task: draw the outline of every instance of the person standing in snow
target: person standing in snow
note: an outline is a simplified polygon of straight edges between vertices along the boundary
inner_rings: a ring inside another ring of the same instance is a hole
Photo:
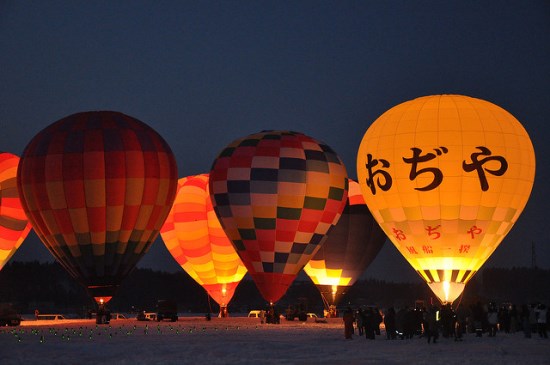
[[[394,308],[390,307],[387,311],[384,317],[384,321],[386,332],[386,337],[388,340],[392,340],[396,338],[396,313]]]
[[[546,326],[547,326],[547,309],[545,305],[541,303],[536,307],[535,311],[537,320],[537,329],[538,333],[541,338],[548,338]]]
[[[496,305],[494,303],[490,303],[488,308],[487,319],[487,320],[489,324],[489,337],[493,337],[496,336],[497,330],[498,318],[498,314]]]
[[[538,331],[538,327],[537,320],[536,311],[537,305],[535,304],[531,304],[531,306],[529,316],[529,320],[531,332],[536,332]]]
[[[345,335],[345,339],[352,339],[353,329],[355,318],[352,310],[349,306],[345,311],[343,315],[344,329]]]
[[[375,334],[377,335],[381,335],[380,326],[383,321],[383,316],[382,316],[379,308],[377,307],[375,307],[373,311],[374,326]]]
[[[510,329],[509,329],[511,333],[515,333],[518,329],[519,325],[518,320],[519,313],[518,312],[517,306],[513,303],[512,305],[509,312],[510,324]]]
[[[438,330],[439,322],[439,317],[438,313],[439,311],[437,307],[433,306],[425,312],[424,323],[424,327],[425,333],[427,337],[427,342],[430,343],[432,339],[434,344],[436,343],[439,336],[439,328]]]
[[[363,335],[364,325],[363,317],[364,319],[363,310],[360,308],[359,308],[356,313],[356,324],[358,332],[358,335],[361,336]]]
[[[477,302],[472,308],[472,313],[474,329],[475,329],[476,337],[482,337],[485,322],[487,322],[487,316],[481,303],[482,302]]]
[[[367,308],[363,311],[364,319],[363,319],[365,331],[365,338],[374,340],[375,338],[375,333],[376,321],[373,308]]]
[[[525,338],[531,338],[531,326],[529,318],[530,318],[530,312],[529,308],[527,304],[523,304],[521,308],[520,315],[520,319]]]

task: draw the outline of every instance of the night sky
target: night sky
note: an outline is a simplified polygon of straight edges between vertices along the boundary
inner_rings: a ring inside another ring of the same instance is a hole
[[[550,2],[544,1],[138,1],[0,1],[0,150],[20,155],[35,134],[58,119],[77,112],[93,110],[115,110],[137,118],[153,127],[167,140],[176,155],[180,177],[208,172],[217,154],[234,139],[266,129],[288,129],[302,132],[328,144],[341,156],[350,177],[356,179],[356,155],[361,140],[368,126],[390,107],[417,97],[435,94],[461,94],[487,100],[508,110],[524,125],[533,142],[537,161],[536,179],[531,198],[520,219],[484,267],[531,267],[534,247],[537,266],[550,269],[549,195],[550,157]],[[367,271],[366,276],[397,281],[419,278],[389,241]],[[180,270],[159,238],[138,266],[168,271]],[[12,259],[51,261],[52,257],[32,232]]]

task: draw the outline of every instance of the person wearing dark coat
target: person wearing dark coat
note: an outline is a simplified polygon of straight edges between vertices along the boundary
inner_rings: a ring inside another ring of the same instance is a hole
[[[392,339],[392,340],[396,338],[396,313],[394,308],[390,307],[387,311],[384,317],[384,323],[386,331],[386,337],[388,340]]]
[[[531,331],[530,314],[530,310],[527,304],[523,304],[521,308],[520,315],[520,319],[525,338],[531,338]]]
[[[430,343],[432,339],[434,344],[436,343],[439,336],[439,331],[438,327],[439,325],[438,320],[439,322],[438,313],[439,311],[437,307],[432,307],[425,313],[424,324],[424,328],[427,338],[427,342]]]
[[[345,311],[343,315],[344,329],[345,335],[345,339],[352,339],[354,320],[355,320],[354,315],[352,309],[348,307]]]
[[[414,336],[416,330],[420,325],[420,323],[418,323],[417,313],[414,309],[410,308],[408,308],[406,314],[405,313],[404,323],[403,334],[405,339],[412,339]]]
[[[364,315],[363,314],[363,310],[360,308],[359,308],[356,313],[356,323],[358,331],[358,335],[361,336],[363,335],[364,328],[365,326],[363,322]]]
[[[547,326],[547,317],[548,313],[547,309],[545,305],[541,303],[537,306],[535,310],[537,319],[537,330],[540,337],[543,338],[547,339],[548,337],[546,326]]]
[[[375,338],[375,318],[374,313],[372,308],[366,308],[363,312],[364,318],[363,316],[363,320],[365,328],[365,335],[366,339],[370,339],[374,340]]]
[[[476,336],[477,337],[481,337],[485,327],[488,327],[486,326],[487,320],[487,316],[485,311],[481,303],[482,302],[477,302],[472,308],[472,314]]]
[[[374,308],[373,311],[373,318],[374,330],[376,335],[380,335],[381,333],[380,329],[380,325],[383,321],[383,318],[380,312],[379,308]]]

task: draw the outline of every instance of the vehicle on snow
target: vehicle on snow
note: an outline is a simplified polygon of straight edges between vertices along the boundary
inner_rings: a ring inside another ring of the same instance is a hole
[[[0,303],[0,326],[16,326],[20,325],[22,319],[20,314],[18,314],[11,304],[5,303]]]

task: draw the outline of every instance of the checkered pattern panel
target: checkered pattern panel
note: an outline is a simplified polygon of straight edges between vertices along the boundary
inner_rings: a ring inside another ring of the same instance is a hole
[[[246,268],[237,254],[231,242],[223,230],[213,209],[208,188],[209,174],[202,174],[179,179],[177,195],[171,210],[160,232],[162,238],[168,250],[181,267],[200,285],[207,290],[209,294],[218,304],[225,306],[229,303],[238,284],[246,273]]]
[[[28,234],[31,228],[21,204],[17,188],[16,180],[19,157],[10,153],[4,152],[0,152],[0,271],[20,246]]]
[[[177,166],[171,149],[158,133],[144,123],[121,113],[104,111],[78,113],[57,121],[37,134],[26,147],[19,166],[18,187],[25,210],[38,235],[55,258],[77,279],[88,288],[115,285],[131,270],[154,241],[171,207],[177,189]]]
[[[253,277],[255,273],[278,274],[295,276],[315,253],[325,238],[328,231],[339,219],[347,198],[347,172],[340,159],[330,147],[303,134],[289,131],[265,131],[236,140],[225,148],[214,162],[210,175],[210,190],[215,211],[242,260]]]

